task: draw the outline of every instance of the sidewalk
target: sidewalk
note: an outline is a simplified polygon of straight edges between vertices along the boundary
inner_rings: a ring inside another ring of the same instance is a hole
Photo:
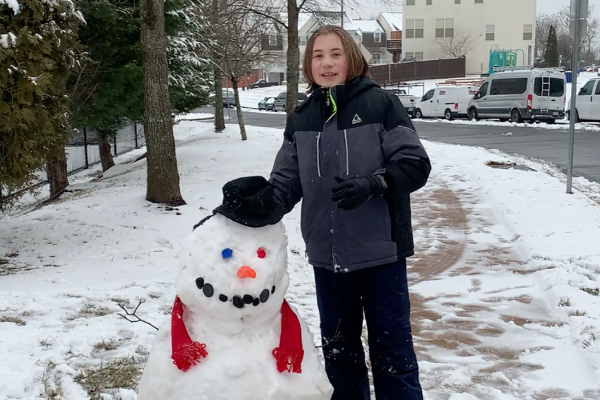
[[[444,181],[434,175],[428,186],[414,195],[412,202],[417,242],[416,256],[409,263],[412,267],[410,271],[413,333],[421,370],[421,380],[428,400],[501,400],[518,399],[547,400],[551,399],[590,400],[600,399],[597,376],[584,350],[575,343],[568,326],[552,318],[540,281],[523,267],[524,262],[514,250],[515,237],[511,237],[495,218],[493,210],[483,205],[476,191],[455,191]]]

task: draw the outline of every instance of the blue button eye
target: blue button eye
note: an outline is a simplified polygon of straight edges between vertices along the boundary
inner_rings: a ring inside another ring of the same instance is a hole
[[[229,248],[225,248],[227,249],[222,250],[222,255],[223,259],[227,259],[232,257],[233,251]]]

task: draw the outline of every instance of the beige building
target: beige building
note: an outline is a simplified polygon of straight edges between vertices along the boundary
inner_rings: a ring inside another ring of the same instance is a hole
[[[403,59],[425,60],[466,56],[466,74],[477,74],[489,72],[490,50],[512,50],[516,57],[516,65],[533,65],[534,56],[536,0],[404,0],[403,17],[402,52]]]

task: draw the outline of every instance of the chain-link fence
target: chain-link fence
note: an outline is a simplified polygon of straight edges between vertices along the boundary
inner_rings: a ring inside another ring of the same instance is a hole
[[[98,143],[98,135],[97,131],[85,128],[74,129],[72,136],[66,144],[67,168],[68,176],[100,163],[100,155]],[[117,156],[142,147],[146,145],[143,124],[134,122],[118,130],[115,138],[109,138],[112,156]],[[0,209],[3,202],[4,196],[8,197],[15,196],[31,188],[24,189],[15,193],[7,193],[7,190],[0,185]],[[43,170],[38,173],[39,178],[38,182],[32,185],[32,187],[37,187],[47,183],[47,176]]]
[[[96,164],[100,163],[100,156],[98,142],[98,132],[87,128],[76,129],[66,146],[67,160],[67,170],[69,174],[72,174],[88,168]],[[120,155],[141,147],[146,145],[145,139],[143,125],[135,122],[118,130],[117,134],[114,138],[110,138],[111,152],[114,156]]]

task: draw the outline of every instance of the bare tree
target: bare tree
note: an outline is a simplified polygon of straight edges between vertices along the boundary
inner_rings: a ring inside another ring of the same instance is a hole
[[[253,13],[264,16],[270,19],[287,31],[286,73],[287,79],[287,85],[286,108],[288,115],[292,113],[298,102],[298,87],[300,64],[300,55],[298,37],[298,24],[300,12],[313,12],[321,9],[321,2],[318,0],[287,0],[283,2],[280,0],[259,0],[259,3],[246,6],[246,10]],[[341,10],[343,2],[347,6],[361,8],[361,0],[333,0],[328,8],[332,8],[331,4],[336,8]],[[379,4],[392,5],[402,4],[402,0],[382,0]],[[283,17],[287,14],[287,20]]]
[[[244,9],[241,0],[213,0],[213,4],[219,2],[219,24],[214,26],[216,35],[211,45],[216,74],[226,77],[232,84],[242,140],[246,140],[247,138],[239,96],[239,84],[242,77],[249,76],[253,67],[270,60],[272,56],[262,47],[263,38],[272,33],[273,28],[269,21],[265,21],[265,17],[252,13],[240,13],[239,9]],[[217,95],[215,107],[222,106],[222,102],[218,101],[220,94]],[[221,86],[219,81],[215,86]]]
[[[570,67],[573,51],[573,39],[569,36],[570,18],[570,11],[569,7],[564,7],[558,13],[547,15],[539,15],[536,20],[536,53],[537,57],[542,57],[546,50],[546,43],[550,26],[555,26],[560,57],[563,61],[561,65]],[[594,47],[600,37],[600,21],[596,18],[592,18],[588,20],[588,29],[581,39],[580,44],[580,51],[583,61],[589,64],[593,63],[595,58]],[[593,14],[594,7],[590,5],[590,15]]]
[[[181,196],[173,130],[172,114],[168,83],[167,43],[164,20],[164,0],[143,0],[141,10],[141,39],[143,58],[144,80],[144,127],[147,145],[147,189],[146,200],[152,202],[173,205],[182,205],[186,203]]]
[[[271,32],[270,24],[265,23],[264,17],[258,16],[254,14],[245,14],[240,18],[230,20],[227,29],[229,33],[224,51],[224,67],[226,76],[231,82],[233,88],[238,120],[242,141],[247,139],[239,97],[239,86],[240,78],[250,74],[252,67],[268,60],[270,56],[262,47],[262,39]]]
[[[445,54],[453,58],[459,58],[465,56],[473,47],[473,38],[471,32],[459,30],[460,31],[455,31],[452,37],[439,38],[435,38],[436,43],[437,43]]]
[[[222,10],[221,0],[212,0],[212,4],[210,12],[210,19],[213,29],[214,36],[212,41],[213,45],[210,49],[210,54],[213,64],[214,89],[215,93],[215,119],[214,123],[216,132],[220,132],[224,130],[225,126],[223,106],[221,99],[222,95],[222,72],[220,66],[222,63],[221,53],[214,44],[218,43],[218,35]]]

